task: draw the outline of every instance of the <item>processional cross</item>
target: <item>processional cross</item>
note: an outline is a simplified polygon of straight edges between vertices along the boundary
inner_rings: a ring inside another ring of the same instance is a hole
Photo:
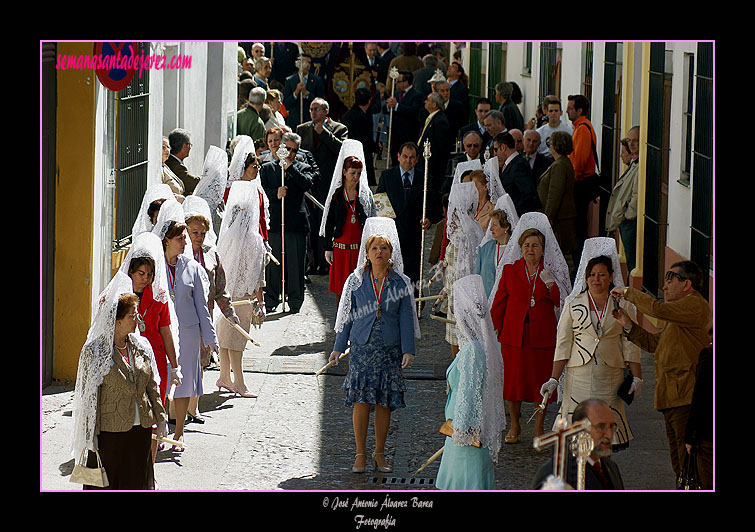
[[[586,458],[592,450],[592,438],[589,433],[590,423],[588,419],[583,419],[571,425],[567,425],[566,420],[562,418],[555,424],[554,431],[535,438],[533,442],[534,449],[539,450],[549,446],[553,446],[553,476],[566,484],[566,468],[567,454],[570,450],[577,458],[578,468],[577,489],[584,490],[584,473]],[[567,444],[567,440],[570,436],[574,436],[571,447]]]

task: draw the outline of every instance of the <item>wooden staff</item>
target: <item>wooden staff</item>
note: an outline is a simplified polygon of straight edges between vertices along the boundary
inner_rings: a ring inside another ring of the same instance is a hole
[[[433,300],[441,298],[443,298],[443,294],[438,294],[436,295],[420,297],[419,297],[415,300],[419,302],[422,301]]]
[[[430,315],[430,318],[439,321],[450,324],[456,324],[456,321],[445,318],[443,318],[439,316],[434,315]]]
[[[546,393],[542,395],[543,399],[541,403],[536,407],[533,413],[527,422],[528,424],[534,419],[537,414],[541,412],[545,412],[546,407],[548,399],[550,395],[550,392],[546,392]]]
[[[444,450],[444,447],[442,447],[427,460],[413,475],[414,476],[415,476],[421,472],[431,463],[437,459],[441,456]]]
[[[253,339],[242,327],[234,322],[229,318],[224,315],[223,316],[239,333],[256,346],[260,347],[260,344]]]
[[[301,47],[300,49],[300,54],[295,63],[295,64],[298,69],[299,76],[300,78],[300,82],[304,82],[302,71],[303,69],[303,60],[301,54]],[[300,120],[299,124],[304,123],[303,116],[303,110],[304,106],[303,97],[304,99],[303,91],[300,91],[299,95],[300,111]]]
[[[423,153],[425,161],[425,168],[423,193],[422,222],[423,224],[426,217],[427,188],[428,184],[429,160],[431,156],[430,144],[429,139],[426,139],[424,143],[424,149]],[[424,243],[426,230],[422,227],[421,240],[419,278],[419,295],[421,296],[423,272],[424,254]],[[418,301],[418,315],[421,311],[421,305]]]
[[[280,263],[281,267],[281,291],[282,309],[285,313],[286,302],[285,281],[285,195],[281,199],[281,259]],[[276,153],[278,157],[281,167],[281,187],[285,187],[285,169],[284,162],[287,158],[289,154],[288,148],[282,144]]]
[[[392,120],[393,114],[393,106],[390,110],[389,126],[387,148],[388,159],[387,162],[387,168],[391,168],[391,153],[390,149],[391,143],[392,126],[393,124]],[[395,66],[390,69],[389,76],[391,80],[391,86],[390,93],[392,97],[394,93],[395,80],[400,76],[398,70]]]
[[[166,437],[157,437],[157,435],[156,434],[152,434],[152,439],[161,442],[173,445],[177,447],[185,448],[185,443],[170,439]]]
[[[318,207],[322,210],[324,211],[325,207],[311,194],[309,192],[305,192],[305,196],[309,199]]]
[[[315,373],[316,376],[319,376],[329,368],[336,364],[338,362],[339,362],[349,354],[350,348],[347,348],[338,358],[337,360],[330,361],[322,368]]]

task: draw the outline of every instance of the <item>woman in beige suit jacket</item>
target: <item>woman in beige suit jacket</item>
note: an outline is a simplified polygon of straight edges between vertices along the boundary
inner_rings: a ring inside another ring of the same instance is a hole
[[[124,293],[118,299],[113,340],[113,363],[98,389],[97,407],[95,431],[99,453],[109,481],[108,490],[154,490],[154,476],[151,446],[153,425],[158,425],[158,435],[167,435],[167,416],[160,398],[159,386],[155,380],[149,344],[134,333],[140,319],[137,309],[138,297],[132,293]],[[96,456],[90,452],[87,467],[96,467]],[[84,486],[84,489],[96,489],[91,486]]]
[[[609,293],[613,283],[613,271],[618,262],[617,254],[615,265],[610,256],[598,255],[591,258],[583,255],[578,272],[583,272],[584,282],[575,285],[575,289],[567,300],[559,321],[553,367],[551,379],[541,387],[541,392],[554,390],[565,368],[564,386],[559,415],[570,423],[575,408],[583,400],[596,397],[606,402],[613,412],[617,427],[614,432],[613,443],[615,448],[626,447],[633,436],[627,419],[623,400],[616,394],[625,377],[624,370],[628,365],[634,377],[633,389],[635,396],[639,395],[641,384],[641,351],[624,337],[621,324],[612,317],[613,304]],[[622,308],[636,321],[636,310],[633,305],[622,302]],[[591,248],[590,240],[610,241],[610,245],[615,248],[613,240],[607,239],[588,239],[585,244],[587,250]],[[588,290],[578,291],[586,285]]]

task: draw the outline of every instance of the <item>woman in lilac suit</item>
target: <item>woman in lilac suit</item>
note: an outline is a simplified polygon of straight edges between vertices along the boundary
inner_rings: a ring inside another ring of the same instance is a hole
[[[179,324],[179,349],[178,360],[183,376],[181,385],[176,388],[173,397],[176,415],[176,428],[173,440],[182,441],[185,421],[190,398],[199,396],[203,393],[200,354],[202,342],[217,353],[217,339],[211,317],[207,305],[207,292],[209,288],[209,282],[202,266],[183,253],[187,243],[186,226],[183,222],[171,221],[166,226],[162,240],[167,269],[169,291],[174,302]],[[173,447],[178,451],[184,449],[180,447]]]

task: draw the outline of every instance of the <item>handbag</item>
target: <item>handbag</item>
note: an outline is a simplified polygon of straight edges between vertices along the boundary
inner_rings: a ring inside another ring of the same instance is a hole
[[[75,465],[71,475],[70,482],[99,487],[104,488],[109,486],[109,482],[98,451],[94,451],[96,455],[97,463],[97,467],[91,468],[86,467],[86,463],[85,459],[87,451],[85,448],[82,453],[81,459],[79,464]]]
[[[450,419],[447,419],[440,428],[439,432],[444,435],[449,437],[453,437],[453,427]],[[471,445],[479,448],[482,445],[476,437],[475,440]]]
[[[630,395],[629,391],[632,385],[634,377],[629,369],[625,367],[625,377],[622,383],[617,391],[617,395],[628,405],[630,405],[634,398],[634,391]]]
[[[690,451],[685,456],[681,473],[677,479],[677,489],[682,490],[701,490],[701,484],[697,465],[696,452],[696,448],[694,445]]]
[[[376,216],[379,216],[392,218],[396,219],[396,214],[391,204],[387,193],[377,193],[373,195],[373,199],[375,204],[375,210]]]

